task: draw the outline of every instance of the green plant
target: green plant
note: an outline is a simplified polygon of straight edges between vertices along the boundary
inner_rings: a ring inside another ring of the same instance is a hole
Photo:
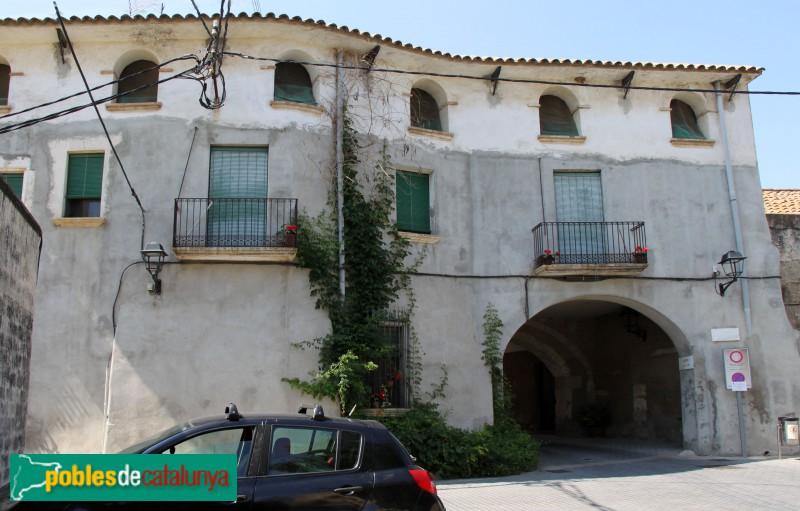
[[[410,273],[421,261],[407,265],[405,261],[410,254],[410,243],[400,235],[391,216],[395,204],[394,191],[394,172],[391,160],[384,149],[372,172],[365,177],[360,175],[364,170],[359,154],[358,137],[349,118],[345,114],[343,137],[343,247],[339,246],[335,194],[331,193],[327,208],[317,217],[302,216],[303,229],[298,231],[299,241],[298,261],[301,267],[308,269],[311,295],[316,298],[316,307],[327,311],[331,324],[331,332],[324,337],[299,343],[303,346],[312,346],[319,349],[320,375],[324,373],[344,355],[350,352],[360,360],[375,361],[384,357],[393,349],[381,329],[381,323],[387,316],[389,308],[399,297],[400,292],[405,292],[413,309],[413,295],[410,288]],[[370,401],[370,393],[366,385],[351,384],[341,393],[333,393],[330,386],[313,387],[323,391],[322,395],[352,403],[364,404]],[[345,293],[341,293],[339,267],[339,248],[344,250]],[[292,385],[305,391],[313,382],[305,382],[295,379]],[[366,380],[366,372],[360,370],[352,372],[351,377]],[[418,381],[418,374],[411,374],[410,382]]]
[[[311,373],[313,377],[310,381],[303,381],[298,378],[282,378],[283,381],[289,383],[292,387],[316,398],[330,397],[338,400],[341,414],[345,414],[347,407],[352,404],[348,396],[356,395],[365,391],[364,376],[367,372],[375,370],[378,366],[371,361],[360,362],[358,356],[349,351],[339,357],[337,361],[331,364],[325,370],[315,374]]]
[[[484,477],[508,475],[532,470],[537,466],[539,455],[539,443],[515,424],[511,423],[485,427],[481,430],[472,432],[448,425],[446,420],[447,415],[439,411],[438,406],[434,402],[417,403],[414,408],[405,414],[395,417],[381,416],[377,417],[403,444],[421,465],[443,479],[474,477]]]

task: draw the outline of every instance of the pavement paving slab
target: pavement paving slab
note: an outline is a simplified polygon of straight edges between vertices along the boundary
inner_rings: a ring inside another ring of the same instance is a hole
[[[539,468],[535,471],[510,477],[437,481],[438,492],[448,511],[571,510],[615,511],[706,510],[755,510],[800,511],[800,454],[796,451],[780,460],[775,456],[752,457],[720,456],[698,456],[669,445],[614,439],[570,439],[547,437],[542,447]]]

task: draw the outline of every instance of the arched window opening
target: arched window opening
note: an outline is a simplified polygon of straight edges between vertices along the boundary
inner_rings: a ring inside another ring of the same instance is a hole
[[[443,131],[438,104],[432,95],[422,89],[414,88],[411,91],[410,110],[411,126],[421,128],[438,131]]]
[[[568,136],[580,136],[574,119],[567,104],[561,98],[551,95],[543,95],[540,99],[539,118],[540,116],[540,134],[545,135]]]
[[[688,139],[706,139],[699,127],[697,117],[691,106],[684,102],[673,98],[670,104],[671,112],[671,121],[673,138]]]
[[[120,75],[120,80],[118,86],[118,94],[125,94],[117,99],[117,103],[135,103],[156,102],[158,90],[158,69],[155,68],[156,64],[152,62],[144,60],[140,60],[130,64],[124,68]]]
[[[286,62],[276,64],[275,75],[274,100],[281,101],[297,102],[312,105],[316,105],[313,94],[312,83],[308,72],[301,64]]]
[[[10,65],[0,64],[0,105],[8,105],[9,92],[10,74]]]

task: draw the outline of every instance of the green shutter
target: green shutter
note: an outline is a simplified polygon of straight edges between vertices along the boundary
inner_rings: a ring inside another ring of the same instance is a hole
[[[212,147],[209,192],[209,198],[267,198],[267,167],[268,155],[266,147]]]
[[[397,216],[398,228],[403,231],[423,233],[430,233],[430,206],[429,175],[410,172],[397,171],[396,186]]]
[[[266,246],[270,221],[267,209],[268,147],[212,147],[210,167],[208,225],[209,243],[213,246]],[[273,225],[269,229],[274,233],[278,227]]]
[[[313,95],[313,89],[309,74],[303,66],[296,63],[284,62],[276,64],[275,77],[275,83],[274,96],[275,100],[305,103],[311,105],[316,105]]]
[[[564,101],[556,96],[549,95],[545,95],[540,98],[540,106],[539,110],[540,120],[540,135],[579,136],[576,124],[568,106]]]
[[[7,174],[0,174],[0,178],[2,178],[10,187],[14,193],[18,198],[21,198],[22,191],[23,177],[23,173],[9,173]]]
[[[100,153],[98,154],[75,154],[69,156],[66,199],[101,199],[103,167],[104,154]]]

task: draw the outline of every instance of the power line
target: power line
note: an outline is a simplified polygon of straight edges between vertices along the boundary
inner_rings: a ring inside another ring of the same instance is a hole
[[[123,78],[114,80],[91,88],[90,91],[96,91],[105,87],[116,84],[148,72],[159,69],[173,62],[184,60],[194,60],[199,65],[200,59],[195,55],[189,54],[183,56],[174,58],[161,63],[149,68],[131,74]],[[87,94],[89,93],[85,90],[64,97],[7,114],[0,117],[0,121],[10,117],[17,116],[41,108],[52,105]],[[139,88],[115,95],[110,97],[114,98],[121,97],[126,95],[162,82],[162,81],[151,82]],[[190,71],[188,70],[183,73]]]
[[[54,5],[57,17],[67,43],[91,101],[116,160],[118,163],[131,193],[139,207],[141,212],[142,218],[141,248],[144,248],[145,224],[145,212],[143,206],[130,181],[115,147],[95,101],[89,85],[78,59],[64,23],[56,3],[54,1]]]
[[[93,106],[95,104],[102,104],[136,92],[154,85],[164,83],[177,78],[192,79],[197,80],[197,78],[186,75],[195,69],[192,68],[163,79],[157,81],[144,84],[139,87],[123,93],[116,94],[95,100],[92,102],[79,105],[45,115],[41,117],[26,120],[0,127],[0,134],[2,134],[32,126],[45,121],[51,120],[77,112]],[[49,104],[43,104],[27,109],[26,111],[34,110],[42,106],[47,106]],[[49,103],[50,105],[62,100],[57,100]],[[0,117],[0,121],[4,119],[9,116]],[[69,99],[78,95],[78,94],[66,98]],[[85,92],[79,94],[85,94]]]
[[[654,91],[692,92],[705,93],[717,93],[715,89],[648,86],[591,83],[565,82],[531,79],[511,78],[444,73],[429,71],[420,71],[391,68],[381,68],[351,65],[339,65],[335,63],[300,61],[267,57],[261,57],[235,52],[225,52],[226,55],[252,60],[279,63],[293,63],[311,66],[357,70],[398,74],[477,80],[482,81],[499,81],[511,83],[521,83],[545,85],[555,85],[573,87],[624,89]],[[765,91],[735,90],[734,94],[761,95],[777,95],[800,96],[800,91]]]

